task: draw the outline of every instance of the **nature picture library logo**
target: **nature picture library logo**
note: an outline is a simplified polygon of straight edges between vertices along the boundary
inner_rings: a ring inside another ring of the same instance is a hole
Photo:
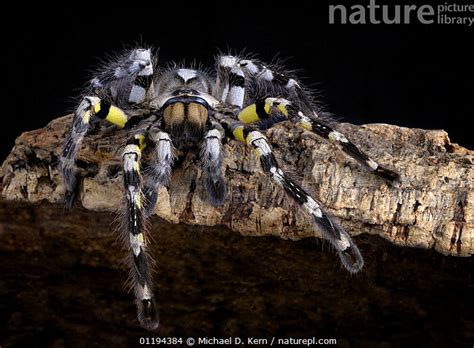
[[[474,4],[441,3],[432,5],[430,4],[419,5],[377,4],[375,0],[370,0],[364,4],[355,4],[351,6],[341,5],[343,4],[329,5],[329,24],[408,24],[417,22],[423,24],[452,24],[465,25],[471,27],[474,23]]]

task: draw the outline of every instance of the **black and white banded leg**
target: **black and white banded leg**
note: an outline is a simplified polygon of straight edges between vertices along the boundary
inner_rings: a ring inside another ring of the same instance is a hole
[[[220,56],[217,60],[217,72],[216,89],[215,94],[218,99],[226,103],[239,109],[243,107],[245,95],[245,76],[243,71],[238,64],[238,58],[233,56]]]
[[[361,163],[371,171],[371,172],[389,182],[394,182],[400,179],[398,173],[383,167],[358,148],[357,146],[347,139],[345,135],[331,128],[331,127],[316,120],[307,118],[303,119],[299,123],[304,129],[310,130],[324,138],[336,144],[347,154]]]
[[[393,182],[399,180],[399,175],[391,170],[384,168],[362,151],[343,134],[335,130],[331,127],[319,120],[316,113],[310,116],[306,116],[300,109],[287,99],[269,97],[257,101],[255,104],[250,105],[242,110],[237,117],[245,124],[250,124],[268,119],[274,120],[270,124],[274,124],[283,120],[289,119],[301,127],[305,129],[313,132],[335,144],[348,155],[361,163],[373,173],[389,182]]]
[[[155,144],[154,156],[147,172],[147,178],[144,189],[145,198],[145,213],[147,217],[152,214],[156,204],[158,191],[161,186],[168,188],[170,184],[172,171],[172,167],[175,157],[172,141],[169,134],[159,129],[154,130],[149,132],[150,136]]]
[[[301,87],[297,80],[283,73],[274,70],[267,65],[257,60],[241,59],[243,60],[239,60],[238,65],[247,73],[251,76],[259,80],[267,81],[268,82],[272,82],[284,87],[290,91],[294,91]]]
[[[154,67],[157,58],[153,56],[151,49],[138,48],[131,50],[126,50],[123,54],[107,64],[107,68],[100,72],[91,80],[91,84],[97,93],[106,92],[119,106],[125,103],[134,104],[139,104],[143,102],[149,94],[153,94],[153,79]]]
[[[358,248],[352,240],[348,233],[338,224],[329,217],[323,210],[320,203],[310,196],[307,192],[284,173],[279,166],[272,151],[271,146],[265,136],[249,127],[237,121],[224,119],[223,125],[229,135],[253,147],[259,156],[262,169],[273,181],[282,186],[287,194],[301,207],[311,216],[323,235],[337,251],[343,265],[349,272],[354,273],[358,272],[363,267],[364,261]]]
[[[147,242],[145,220],[145,216],[143,206],[144,197],[142,191],[142,180],[140,172],[140,164],[141,154],[139,137],[133,137],[125,148],[123,154],[123,169],[124,185],[126,200],[126,206],[124,216],[124,222],[126,229],[124,239],[130,251],[130,276],[136,299],[138,320],[143,327],[152,330],[156,329],[159,324],[158,312],[156,306],[153,291],[153,285],[151,273],[150,258],[147,251]]]
[[[225,102],[227,98],[229,90],[229,76],[231,68],[236,65],[237,61],[236,57],[228,56],[217,56],[216,59],[216,71],[217,73],[215,86],[214,95],[219,101]]]
[[[313,110],[314,106],[311,100],[311,97],[297,80],[285,72],[278,71],[277,67],[272,67],[258,60],[242,59],[238,63],[247,77],[254,79],[257,83],[261,82],[265,82],[271,85],[280,87],[287,91],[290,96],[297,100],[299,105],[309,112],[310,111],[316,115],[316,111]],[[275,90],[271,89],[267,91],[266,95],[274,95]]]
[[[210,201],[213,206],[220,206],[224,203],[226,192],[226,184],[222,174],[223,154],[222,140],[224,136],[224,131],[218,122],[212,122],[210,129],[205,135],[200,154],[205,181],[208,194]]]
[[[85,96],[82,101],[74,113],[73,124],[66,137],[62,153],[60,159],[60,167],[66,192],[65,195],[65,200],[67,207],[72,207],[77,193],[77,183],[75,163],[78,151],[85,135],[90,128],[91,117],[96,117],[107,121],[120,127],[124,127],[128,120],[128,116],[119,108],[94,96]]]

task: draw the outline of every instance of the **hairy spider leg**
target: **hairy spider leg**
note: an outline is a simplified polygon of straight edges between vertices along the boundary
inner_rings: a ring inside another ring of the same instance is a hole
[[[217,75],[215,97],[231,106],[238,108],[242,108],[244,103],[245,93],[245,74],[238,64],[238,59],[233,56],[219,56],[217,59]]]
[[[288,118],[304,129],[311,131],[328,140],[336,144],[347,154],[364,165],[373,173],[389,182],[397,181],[400,178],[398,174],[388,169],[381,166],[362,151],[343,134],[333,129],[328,125],[321,121],[310,96],[296,79],[291,77],[286,72],[281,72],[257,60],[242,59],[240,60],[236,59],[239,65],[246,75],[257,82],[266,82],[284,88],[295,101],[295,103],[283,98],[273,98],[271,97],[259,98],[255,103],[248,106],[240,112],[238,116],[239,120],[246,124],[250,124],[260,121],[260,127],[266,129]]]
[[[335,130],[326,124],[318,120],[315,114],[311,117],[307,116],[293,103],[287,99],[267,97],[257,100],[256,103],[250,105],[243,109],[238,115],[238,119],[245,124],[252,124],[256,122],[267,120],[271,120],[266,126],[275,124],[284,120],[288,119],[292,121],[302,128],[317,134],[327,140],[338,145],[345,153],[364,165],[373,173],[389,182],[393,182],[399,180],[399,175],[395,172],[381,166],[361,150],[343,134]]]
[[[127,126],[128,115],[120,109],[128,104],[142,103],[149,92],[153,90],[153,74],[156,58],[152,56],[151,49],[140,48],[125,51],[125,53],[111,61],[106,63],[91,81],[92,90],[88,91],[94,96],[85,96],[82,100],[74,115],[73,124],[67,136],[60,161],[60,166],[66,191],[65,197],[66,207],[72,207],[77,194],[77,180],[75,170],[75,160],[81,143],[89,128],[91,116],[103,119],[122,128]]]
[[[324,212],[320,203],[313,198],[310,194],[294,181],[280,168],[274,155],[270,144],[264,135],[239,121],[236,121],[225,117],[222,121],[228,135],[254,148],[259,157],[262,169],[273,181],[282,186],[286,193],[291,198],[305,211],[312,216],[314,223],[319,227],[322,234],[336,250],[344,267],[351,273],[356,273],[363,267],[364,261],[358,248],[352,240],[348,233]]]
[[[124,104],[139,104],[145,101],[148,95],[152,94],[154,90],[153,80],[154,68],[157,62],[157,58],[152,54],[151,49],[139,48],[138,49],[128,50],[105,65],[103,69],[99,71],[91,81],[91,85],[99,95],[105,93],[120,106],[124,106]]]
[[[213,206],[220,206],[224,204],[226,192],[226,184],[222,173],[223,159],[223,150],[222,141],[225,135],[224,129],[222,127],[217,121],[211,121],[211,125],[204,137],[204,140],[201,147],[200,156],[207,190],[210,201]]]
[[[158,191],[161,186],[168,188],[170,184],[172,171],[172,166],[175,158],[174,149],[171,137],[168,133],[161,130],[161,129],[156,128],[149,132],[150,136],[155,144],[154,156],[149,166],[147,178],[143,191],[146,199],[145,204],[145,215],[148,216],[152,214],[156,204]]]
[[[247,79],[250,79],[253,83],[257,83],[263,90],[263,94],[268,95],[278,95],[280,90],[284,91],[296,101],[300,108],[307,112],[310,112],[317,117],[317,113],[311,95],[295,77],[290,76],[290,74],[281,70],[278,65],[267,64],[255,59],[240,59],[238,64],[242,69]]]
[[[76,157],[82,141],[88,130],[90,125],[91,117],[96,117],[107,121],[120,127],[124,127],[129,117],[119,108],[101,100],[97,97],[89,96],[85,96],[75,112],[73,119],[73,124],[66,137],[60,161],[60,167],[66,192],[65,197],[66,206],[70,208],[73,204],[77,193],[77,181],[75,163]]]
[[[152,330],[156,329],[159,324],[158,312],[154,300],[150,261],[146,246],[147,242],[145,220],[145,216],[143,206],[144,198],[142,190],[142,179],[140,171],[141,149],[141,145],[143,141],[143,135],[138,134],[132,137],[125,148],[123,154],[123,174],[126,199],[126,205],[124,221],[127,227],[128,235],[124,238],[127,242],[126,244],[131,252],[130,273],[130,277],[135,294],[136,299],[138,320],[143,327]]]
[[[235,57],[229,56],[217,56],[216,59],[216,67],[215,67],[217,74],[215,86],[213,93],[216,98],[222,102],[226,101],[229,91],[230,87],[229,82],[229,77],[232,67],[236,66],[237,60]]]

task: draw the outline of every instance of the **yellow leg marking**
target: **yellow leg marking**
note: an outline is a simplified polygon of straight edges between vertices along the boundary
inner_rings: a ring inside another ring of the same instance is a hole
[[[136,171],[138,174],[140,171],[140,167],[138,161],[137,161],[133,163],[133,167],[134,171]]]
[[[98,113],[100,111],[101,107],[101,103],[98,103],[94,105],[94,113]]]
[[[266,98],[265,100],[265,104],[264,108],[266,113],[269,114],[272,106],[275,106],[284,116],[288,117],[289,113],[287,108],[286,107],[289,103],[289,101],[280,99],[278,98]]]
[[[115,106],[111,105],[109,109],[108,113],[105,118],[105,119],[111,123],[116,125],[122,128],[124,127],[127,121],[127,117],[125,113],[119,108]],[[102,104],[103,103],[98,103],[94,105],[94,112],[97,113],[101,110]]]
[[[86,124],[88,124],[90,120],[90,115],[91,115],[90,111],[85,111],[82,117],[82,121]]]
[[[238,126],[240,127],[235,128],[233,132],[233,135],[235,139],[244,143],[245,143],[245,141],[243,133],[243,126]]]
[[[239,113],[238,118],[239,120],[245,124],[250,124],[260,120],[260,119],[257,114],[256,110],[256,106],[255,104],[251,104],[245,108]]]
[[[142,201],[141,194],[138,194],[136,198],[136,203],[135,201],[136,206],[140,209],[142,209]],[[143,237],[142,235],[142,239],[143,241]]]
[[[272,107],[276,107],[286,118],[289,114],[287,107],[288,101],[281,101],[277,98],[266,98],[263,106],[263,110],[266,114],[265,116],[261,115],[260,116],[267,117],[271,116],[271,111]],[[242,110],[238,115],[238,119],[245,124],[251,124],[262,119],[257,113],[257,104],[251,104]]]
[[[265,102],[264,109],[267,115],[271,114],[270,113],[271,108],[272,104],[272,103],[267,100],[269,99],[265,100]]]
[[[139,146],[140,150],[143,150],[146,146],[145,140],[145,136],[140,134],[138,134],[133,137],[136,137],[134,138],[139,140]]]
[[[277,104],[277,107],[281,113],[287,117],[288,117],[289,114],[287,108],[286,109],[286,105],[282,104],[279,104],[278,106]]]
[[[299,126],[302,128],[307,130],[312,131],[312,126],[310,122],[303,120],[302,120],[298,123],[298,127]]]
[[[336,137],[336,133],[332,132],[331,131],[328,135],[328,137],[330,141],[334,141],[338,140],[337,135]]]
[[[122,128],[124,127],[127,121],[127,117],[124,112],[120,109],[114,106],[111,106],[109,112],[109,113],[106,118],[108,121]]]

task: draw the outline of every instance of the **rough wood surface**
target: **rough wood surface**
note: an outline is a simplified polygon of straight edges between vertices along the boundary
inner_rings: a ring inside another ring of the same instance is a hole
[[[341,124],[339,129],[380,163],[399,172],[402,179],[398,186],[392,187],[369,173],[357,163],[328,143],[314,135],[295,128],[287,122],[267,131],[281,165],[321,201],[329,212],[340,220],[343,226],[353,235],[366,233],[378,235],[398,245],[437,250],[445,255],[470,256],[474,251],[473,216],[474,191],[473,152],[450,142],[446,131],[411,129],[382,124],[374,124],[358,127],[348,124]],[[318,234],[307,217],[288,201],[282,189],[274,185],[260,170],[258,161],[250,149],[231,140],[225,147],[226,155],[225,166],[228,185],[227,202],[222,208],[215,208],[208,204],[205,190],[200,179],[201,173],[196,156],[190,153],[174,172],[170,191],[161,189],[156,210],[158,216],[172,223],[212,226],[223,225],[243,235],[261,236],[272,235],[294,240]],[[63,188],[57,169],[58,158],[65,132],[71,121],[71,115],[52,121],[47,127],[22,134],[1,169],[0,175],[3,179],[3,197],[8,200],[58,203],[62,201]],[[120,153],[128,133],[98,127],[87,137],[78,157],[79,174],[84,177],[80,191],[81,204],[87,209],[97,211],[116,211],[122,202]]]

